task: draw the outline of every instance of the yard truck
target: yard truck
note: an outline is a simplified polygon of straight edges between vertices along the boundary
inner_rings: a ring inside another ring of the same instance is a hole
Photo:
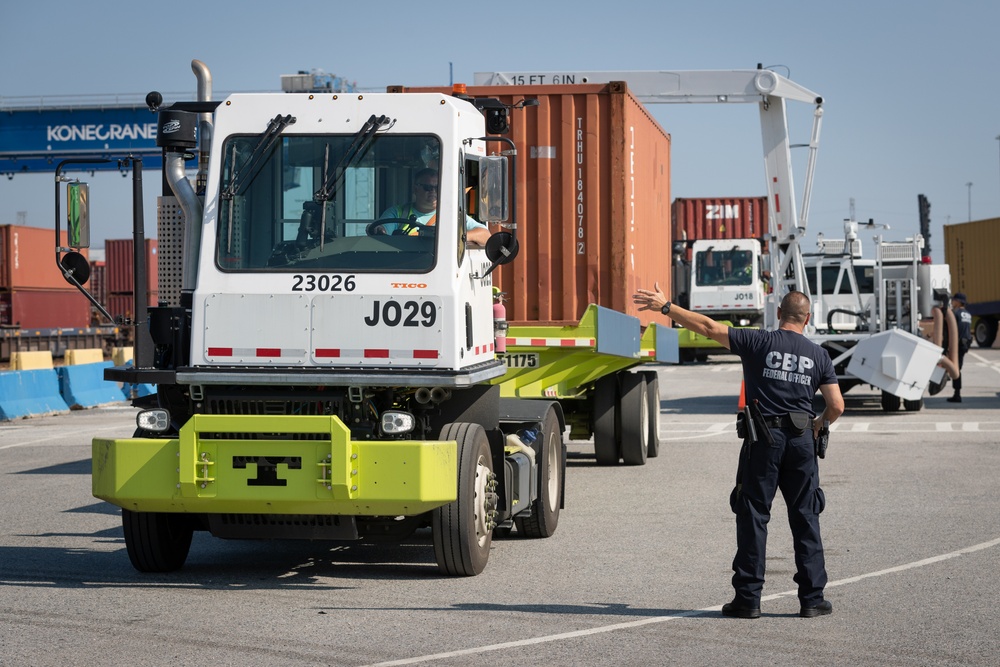
[[[137,331],[133,366],[107,369],[106,380],[156,386],[150,397],[133,401],[141,408],[134,437],[93,439],[93,494],[121,508],[125,542],[133,567],[146,572],[174,571],[185,564],[194,531],[208,531],[217,537],[400,540],[429,527],[437,566],[445,575],[474,576],[486,567],[495,530],[539,539],[554,534],[564,502],[567,415],[556,394],[520,398],[501,384],[510,367],[498,353],[510,335],[492,289],[494,271],[518,256],[516,149],[504,135],[513,109],[491,98],[437,93],[414,95],[356,93],[238,94],[213,102],[207,66],[193,62],[199,90],[196,101],[165,103],[158,92],[148,95],[164,154],[164,194],[158,199],[159,305],[149,308],[137,297],[132,320],[115,320]],[[604,364],[573,395],[583,396],[604,376],[657,356],[649,338],[639,338],[639,319],[595,306],[603,323],[590,334],[592,357],[621,357],[619,364]],[[383,211],[409,199],[418,172],[438,175],[438,206],[434,222],[421,225],[411,218],[385,218]],[[86,273],[74,246],[56,250],[60,272],[85,293]],[[124,158],[133,175],[135,247],[143,246],[141,159]],[[67,207],[71,229],[88,226],[85,189],[70,184]],[[482,249],[468,242],[469,217],[497,229]],[[61,224],[60,182],[67,179],[61,164],[56,176],[56,228]],[[603,393],[605,418],[621,401],[616,391]],[[546,388],[559,384],[552,367],[543,362]],[[136,294],[141,294],[142,256],[136,254]],[[192,183],[185,168],[197,153],[198,171]],[[545,342],[528,345],[526,354],[547,353]]]

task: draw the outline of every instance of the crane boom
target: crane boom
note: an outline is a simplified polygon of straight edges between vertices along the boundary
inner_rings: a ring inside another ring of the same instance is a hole
[[[625,71],[500,72],[476,72],[474,78],[475,85],[534,85],[604,83],[612,81],[625,81],[633,95],[641,102],[650,104],[671,103],[756,103],[759,107],[769,213],[769,229],[771,242],[773,289],[769,301],[789,289],[796,289],[810,295],[799,243],[805,234],[822,118],[822,97],[773,71],[759,67],[751,70]],[[787,100],[815,104],[807,167],[800,217],[797,211],[785,104]],[[775,307],[767,307],[765,325],[772,329],[776,324]]]

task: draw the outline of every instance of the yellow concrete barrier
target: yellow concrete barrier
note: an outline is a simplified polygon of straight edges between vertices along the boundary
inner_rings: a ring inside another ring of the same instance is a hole
[[[65,352],[64,361],[66,365],[78,365],[94,363],[100,363],[104,361],[104,354],[102,349],[70,349]]]
[[[119,366],[123,366],[128,362],[133,360],[133,347],[129,346],[127,347],[116,347],[112,349],[112,357],[113,365],[117,367]]]
[[[29,351],[25,352],[12,352],[11,357],[11,369],[16,371],[19,370],[29,370],[52,369],[54,368],[51,351]]]

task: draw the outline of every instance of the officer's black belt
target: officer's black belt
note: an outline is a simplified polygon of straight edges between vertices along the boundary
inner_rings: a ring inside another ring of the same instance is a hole
[[[786,415],[780,416],[764,417],[764,422],[768,427],[775,428],[793,429],[798,430],[796,426],[794,426],[790,418]],[[812,429],[814,425],[814,421],[810,417],[805,428]]]

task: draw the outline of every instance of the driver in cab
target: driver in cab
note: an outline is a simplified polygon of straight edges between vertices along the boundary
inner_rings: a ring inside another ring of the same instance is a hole
[[[425,227],[432,227],[436,224],[439,180],[437,172],[433,169],[425,168],[415,173],[412,191],[412,201],[406,204],[393,205],[380,215],[379,220],[393,220],[383,225],[379,225],[374,228],[375,233],[380,234],[388,233],[386,227],[395,227],[393,234],[410,235],[415,236],[420,235]],[[490,236],[488,227],[467,215],[466,220],[467,241],[484,247]]]

